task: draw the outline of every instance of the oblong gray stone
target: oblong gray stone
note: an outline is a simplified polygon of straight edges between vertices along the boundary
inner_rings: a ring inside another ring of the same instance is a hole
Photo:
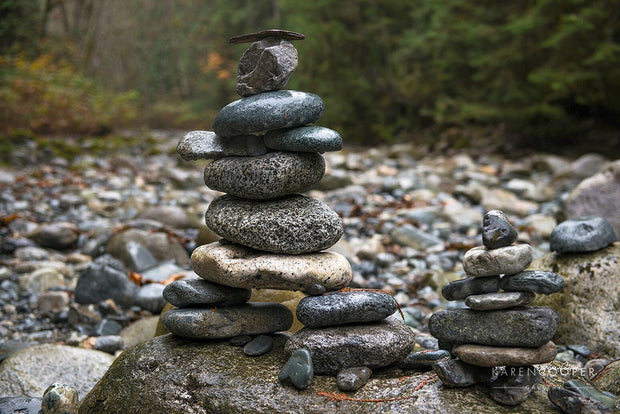
[[[184,136],[179,142],[177,146],[177,152],[183,160],[188,161],[203,159],[215,159],[223,157],[238,156],[259,156],[265,154],[267,151],[263,141],[263,137],[259,135],[241,135],[233,137],[223,138],[210,131],[191,131]]]
[[[457,357],[466,363],[478,366],[491,367],[511,365],[519,365],[540,364],[550,362],[554,360],[557,353],[557,346],[550,341],[538,348],[512,347],[502,347],[490,346],[467,344],[455,346],[451,352]]]
[[[438,362],[432,366],[434,371],[445,386],[450,388],[461,387],[465,387],[476,384],[490,381],[492,377],[492,372],[491,368],[471,365],[457,359],[452,359],[448,360],[443,360]]]
[[[322,252],[294,255],[272,254],[259,251],[236,244],[223,245],[217,242],[200,246],[194,250],[191,257],[193,270],[203,278],[212,282],[241,288],[299,290],[304,291],[320,286],[329,291],[341,289],[348,285],[352,277],[351,265],[345,257],[335,252]]]
[[[587,252],[599,250],[609,245],[617,240],[613,227],[604,218],[597,216],[586,216],[565,221],[559,224],[552,232],[550,236],[550,250],[560,253],[571,252]]]
[[[491,276],[489,277],[474,277],[466,278],[450,282],[446,284],[442,287],[442,294],[446,300],[461,300],[467,298],[468,296],[481,294],[498,292],[500,288],[500,276]]]
[[[506,291],[531,292],[545,294],[549,294],[561,291],[564,287],[564,280],[561,276],[554,272],[534,270],[535,271],[524,271],[516,274],[504,276],[500,283],[500,287]]]
[[[446,350],[424,350],[410,353],[405,359],[398,364],[399,367],[403,369],[424,369],[431,368],[435,364],[439,362],[449,360],[451,357],[451,353]]]
[[[270,200],[249,200],[227,195],[217,198],[211,202],[205,215],[206,225],[217,234],[226,239],[255,249],[277,253],[294,254],[316,252],[331,247],[343,235],[343,222],[339,215],[320,200],[296,194]]]
[[[322,153],[332,151],[338,151],[342,149],[343,143],[342,138],[338,132],[328,128],[317,126],[304,126],[296,128],[276,130],[270,131],[265,134],[264,143],[268,148],[278,150],[298,152],[317,152]]]
[[[165,287],[162,294],[165,300],[173,305],[179,307],[218,306],[228,306],[241,304],[246,302],[250,299],[251,293],[251,289],[245,289],[226,286],[208,281],[203,279],[191,279],[189,280],[179,280],[169,284]]]
[[[215,160],[204,169],[204,182],[210,189],[249,199],[270,199],[307,190],[321,179],[325,171],[325,162],[321,154],[308,152],[302,153],[278,152],[273,152],[257,157],[228,157]]]
[[[267,92],[241,99],[228,104],[216,115],[213,125],[213,129],[216,134],[223,137],[256,133],[263,131],[300,126],[318,121],[324,112],[325,107],[321,98],[317,95],[310,93],[291,90]]]
[[[308,349],[311,354],[315,373],[331,375],[336,374],[342,369],[363,366],[373,369],[387,366],[405,357],[415,346],[413,330],[395,318],[389,318],[381,322],[361,325],[350,325],[322,328],[303,328],[292,336],[285,345],[285,351],[290,354],[296,350],[303,348]]]
[[[248,303],[248,304],[226,307],[221,307],[210,309],[199,308],[173,309],[166,312],[161,316],[161,322],[168,331],[178,336],[200,339],[220,339],[243,335],[256,335],[272,333],[289,329],[293,321],[293,315],[289,309],[278,303]]]
[[[442,310],[433,314],[429,321],[429,332],[439,340],[455,344],[473,344],[499,346],[524,347],[540,347],[552,339],[556,331],[559,320],[558,316],[553,310],[543,307],[529,307],[504,310],[484,311],[476,311],[467,309],[449,310]]]
[[[526,305],[532,302],[535,298],[535,294],[532,292],[499,292],[497,293],[489,293],[485,294],[468,296],[465,301],[465,304],[472,309],[481,311],[504,309],[522,305]]]
[[[297,319],[307,327],[318,327],[333,326],[354,323],[375,322],[386,318],[398,309],[398,305],[392,296],[386,293],[362,291],[352,291],[348,292],[336,292],[319,296],[309,296],[301,299],[296,309]]]
[[[474,276],[490,276],[504,274],[514,274],[526,269],[533,259],[532,250],[531,246],[524,244],[519,244],[488,250],[482,246],[475,247],[469,250],[464,254],[463,261],[463,266],[467,275]]]

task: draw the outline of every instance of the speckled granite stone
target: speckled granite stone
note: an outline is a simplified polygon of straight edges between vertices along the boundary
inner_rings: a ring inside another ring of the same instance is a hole
[[[316,94],[290,90],[267,92],[241,99],[226,105],[217,115],[213,124],[213,129],[216,134],[222,137],[227,137],[255,133],[263,131],[300,126],[318,121],[324,112],[325,107],[321,98]]]
[[[339,215],[319,200],[296,194],[270,200],[249,200],[227,195],[217,198],[211,202],[205,215],[205,221],[208,227],[223,238],[256,249],[276,253],[294,254],[314,252],[329,248],[339,240],[343,233],[343,222]]]
[[[257,157],[228,157],[215,160],[204,169],[204,182],[211,189],[240,197],[252,199],[269,199],[304,191],[320,181],[325,171],[325,162],[322,156],[317,153],[303,153],[273,152]]]
[[[475,247],[469,250],[464,254],[463,261],[463,266],[467,275],[479,277],[482,276],[490,276],[502,274],[514,274],[526,269],[533,259],[532,248],[526,244],[518,244],[489,250],[482,246]]]

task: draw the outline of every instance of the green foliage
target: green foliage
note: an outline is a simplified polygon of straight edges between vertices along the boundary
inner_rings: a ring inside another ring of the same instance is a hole
[[[26,52],[32,54],[36,49],[38,45],[40,30],[41,30],[39,1],[35,0],[2,0],[0,3],[0,54],[16,51]]]

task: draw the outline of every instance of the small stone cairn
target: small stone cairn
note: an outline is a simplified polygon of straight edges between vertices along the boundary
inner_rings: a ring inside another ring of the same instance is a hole
[[[517,238],[517,232],[500,210],[493,210],[485,214],[483,221],[482,238],[484,246],[475,247],[464,254],[463,263],[467,278],[448,283],[442,289],[443,296],[448,300],[464,300],[469,309],[444,310],[434,313],[429,321],[429,332],[438,339],[440,347],[459,359],[444,358],[433,365],[433,369],[444,384],[449,387],[463,387],[479,383],[490,382],[491,398],[500,404],[517,405],[525,401],[540,379],[540,375],[533,365],[554,361],[556,354],[556,346],[551,340],[555,334],[559,320],[558,315],[551,309],[544,307],[525,306],[533,301],[536,293],[547,295],[562,290],[565,282],[557,273],[542,271],[525,271],[532,260],[532,248],[526,244],[513,244]]]
[[[273,341],[267,334],[289,329],[294,321],[291,311],[280,303],[248,303],[252,289],[273,289],[302,291],[309,295],[299,302],[297,317],[306,327],[290,337],[284,347],[291,357],[280,373],[279,379],[302,389],[309,386],[313,373],[334,374],[349,368],[358,369],[342,381],[352,388],[360,387],[360,378],[368,378],[371,369],[387,365],[406,355],[414,344],[413,332],[402,322],[386,318],[396,311],[398,305],[388,293],[343,290],[352,279],[351,266],[345,257],[336,253],[323,251],[336,243],[343,234],[343,222],[339,215],[321,201],[298,193],[311,188],[325,173],[325,162],[321,153],[342,149],[342,139],[338,133],[328,128],[308,125],[319,120],[324,111],[324,104],[320,97],[312,93],[283,89],[297,66],[297,52],[291,41],[304,39],[303,34],[273,29],[229,39],[231,43],[252,42],[239,61],[236,91],[243,98],[226,105],[214,119],[213,130],[189,132],[179,143],[177,151],[184,160],[211,159],[204,172],[205,184],[211,189],[227,193],[211,202],[205,214],[205,222],[222,240],[195,248],[191,258],[192,268],[202,279],[176,281],[165,288],[163,297],[177,308],[163,313],[161,320],[166,329],[178,336],[201,339],[231,338],[231,343],[244,346],[247,355],[260,355],[270,350]]]

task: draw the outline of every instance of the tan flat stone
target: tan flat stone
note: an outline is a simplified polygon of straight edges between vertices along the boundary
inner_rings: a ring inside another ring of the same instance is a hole
[[[557,352],[556,345],[551,341],[538,348],[512,347],[500,347],[466,344],[457,346],[452,349],[452,353],[463,361],[473,365],[488,367],[503,366],[518,366],[547,363],[554,360]]]
[[[192,254],[192,267],[197,274],[207,280],[229,286],[259,289],[306,290],[310,288],[315,290],[317,285],[323,286],[326,291],[338,290],[347,286],[351,280],[352,274],[351,266],[346,258],[338,253],[328,252],[322,252],[294,255],[276,254],[259,251],[236,244],[223,245],[217,242],[197,247]]]
[[[533,259],[532,248],[526,244],[518,244],[489,250],[482,246],[475,247],[469,250],[464,254],[463,261],[463,266],[467,275],[479,277],[518,273],[527,268]]]

